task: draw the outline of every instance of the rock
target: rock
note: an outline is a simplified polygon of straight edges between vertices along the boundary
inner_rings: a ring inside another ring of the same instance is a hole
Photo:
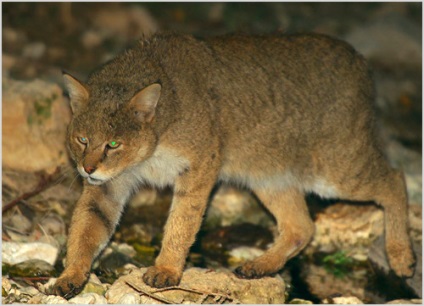
[[[124,42],[141,37],[150,35],[157,31],[158,27],[157,23],[147,10],[139,6],[124,6],[116,5],[114,6],[110,6],[96,12],[92,19],[94,27],[99,30],[103,38],[104,39],[113,37],[113,39]]]
[[[421,304],[421,306],[423,302],[422,299],[408,299],[410,300],[404,299],[397,299],[399,300],[395,300],[385,303],[388,304]]]
[[[255,304],[284,303],[285,283],[280,277],[266,277],[261,279],[247,280],[237,278],[234,274],[227,270],[217,271],[213,271],[205,269],[193,268],[187,269],[184,273],[180,285],[176,287],[167,288],[160,290],[145,285],[142,280],[142,276],[145,272],[146,268],[134,271],[130,274],[122,277],[114,283],[105,295],[109,303],[118,303],[123,296],[130,293],[134,294],[141,293],[146,293],[141,296],[141,303],[157,304],[158,303],[189,303],[240,303]]]
[[[231,250],[230,249],[228,263],[232,266],[240,265],[242,263],[246,261],[252,260],[261,255],[264,254],[265,251],[255,247],[247,247],[241,246],[243,247],[238,247]]]
[[[313,304],[313,302],[312,301],[296,298],[292,299],[288,304]]]
[[[88,49],[96,48],[96,47],[100,46],[103,41],[103,37],[102,36],[98,31],[92,30],[87,30],[82,36],[81,41],[84,47]]]
[[[65,235],[66,233],[66,226],[64,221],[63,218],[56,214],[51,213],[43,218],[38,224],[39,227],[41,227],[43,232],[47,235],[55,236],[56,235]]]
[[[54,295],[45,295],[40,293],[34,296],[30,299],[29,298],[28,304],[69,304],[69,302],[65,299],[62,297]]]
[[[337,304],[341,305],[348,304],[364,304],[361,300],[354,296],[348,296],[346,297],[336,297],[332,298],[324,299],[323,304]]]
[[[3,44],[8,44],[12,46],[21,45],[26,41],[26,37],[23,31],[20,31],[16,29],[9,27],[5,26],[7,27],[3,27],[2,32]]]
[[[3,133],[2,141],[3,149],[2,154],[3,168],[9,168],[31,172],[43,170],[52,171],[58,166],[69,163],[65,145],[67,123],[70,119],[70,108],[62,97],[62,91],[59,86],[39,80],[29,82],[17,81],[5,78],[2,83],[3,94],[2,113]]]
[[[103,286],[104,285],[96,283],[89,281],[88,281],[81,293],[82,294],[88,293],[92,293],[103,296],[105,294],[106,290]]]
[[[349,273],[345,275],[341,275],[335,271],[330,271],[325,267],[313,264],[309,264],[302,269],[301,276],[307,285],[309,292],[320,299],[322,299],[339,294],[348,295],[353,295],[363,300],[366,296],[365,288],[368,281],[366,276],[367,272],[364,268],[359,271],[349,271]],[[362,271],[362,275],[354,275],[356,274],[360,274]]]
[[[141,303],[141,299],[139,294],[135,293],[127,293],[122,296],[117,303],[118,304],[139,304]]]
[[[17,60],[15,57],[9,54],[2,53],[2,76],[4,77],[8,77],[9,75],[9,73],[13,66],[16,64]]]
[[[130,201],[129,205],[134,208],[141,206],[148,205],[148,206],[153,205],[154,205],[157,199],[158,195],[158,194],[157,190],[153,188],[144,187],[134,195]]]
[[[37,242],[25,243],[20,243],[3,241],[2,246],[2,261],[9,264],[16,264],[25,261],[33,259],[37,259],[42,260],[52,265],[55,263],[59,252],[58,248],[53,246],[49,244]]]
[[[80,294],[73,298],[68,301],[70,305],[71,304],[107,304],[107,301],[105,297],[95,293],[82,293],[84,294]]]
[[[267,226],[274,224],[272,218],[260,204],[256,198],[249,192],[245,190],[241,190],[227,186],[221,186],[215,195],[214,195],[207,212],[205,218],[204,226],[207,228],[213,228],[219,226],[226,226],[243,223],[249,223]]]
[[[22,233],[26,235],[28,235],[32,229],[33,225],[33,223],[26,217],[20,212],[15,214],[14,214],[8,218],[3,219],[3,225],[7,225],[8,231],[12,229],[18,232],[18,233]]]
[[[372,22],[367,24],[358,24],[351,32],[346,35],[345,39],[367,58],[381,63],[389,67],[394,65],[399,67],[402,65],[409,67],[421,67],[421,57],[422,53],[421,44],[421,28],[417,25],[413,23],[405,17],[398,15],[385,15],[378,18],[372,19]]]
[[[21,293],[21,294],[30,296],[31,297],[36,295],[40,293],[37,289],[31,286],[27,287],[24,287],[20,289]]]
[[[366,260],[373,242],[384,233],[384,215],[383,210],[375,205],[359,205],[339,203],[326,207],[322,212],[317,213],[315,223],[316,231],[312,241],[305,250],[306,255],[316,252],[332,253],[338,250],[343,250],[356,259]],[[422,225],[421,216],[421,208],[417,205],[409,205],[409,214],[410,234],[412,239],[417,240],[421,239],[421,233]]]
[[[12,286],[10,282],[6,277],[2,277],[2,291],[7,293],[11,290]]]
[[[327,207],[323,212],[317,214],[315,223],[316,231],[312,241],[305,250],[308,255],[317,252],[332,253],[338,250],[343,250],[347,252],[352,256],[357,256],[361,258],[367,257],[370,245],[379,236],[383,234],[383,211],[374,205],[354,205],[339,203]]]
[[[45,54],[46,50],[46,45],[42,42],[35,42],[33,43],[27,44],[24,48],[22,53],[23,57],[28,58],[34,59],[35,60],[39,59]]]
[[[12,277],[42,277],[55,276],[56,272],[55,268],[44,260],[36,259],[31,259],[11,266],[9,269],[9,275]]]

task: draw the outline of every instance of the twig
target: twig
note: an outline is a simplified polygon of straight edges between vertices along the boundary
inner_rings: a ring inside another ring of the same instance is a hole
[[[126,284],[138,292],[147,296],[151,298],[167,304],[175,304],[175,302],[169,300],[158,296],[148,292],[139,287],[132,284],[128,282],[125,282]]]
[[[229,301],[238,303],[238,301],[236,301],[232,298],[230,296],[217,293],[209,292],[204,292],[199,290],[188,288],[177,286],[170,286],[172,287],[161,288],[156,290],[152,292],[152,294],[154,293],[166,291],[171,290],[179,290],[194,293],[201,295],[202,303],[209,296],[213,296],[216,303],[221,304],[226,300],[230,300]]]
[[[36,195],[50,187],[51,185],[60,175],[61,174],[60,167],[57,167],[55,171],[51,174],[47,175],[44,173],[40,175],[40,179],[36,187],[31,191],[27,192],[16,198],[4,206],[2,208],[2,214],[16,205],[20,202],[24,200],[26,200]]]

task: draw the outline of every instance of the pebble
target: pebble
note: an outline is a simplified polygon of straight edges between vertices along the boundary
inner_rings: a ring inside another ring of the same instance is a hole
[[[229,253],[229,257],[228,262],[230,266],[237,265],[241,264],[243,262],[253,260],[253,259],[258,257],[263,254],[264,254],[264,250],[255,247],[251,247],[241,246],[243,247],[239,247],[232,249]]]
[[[2,243],[2,262],[10,264],[16,264],[27,260],[34,259],[39,259],[49,263],[53,266],[56,261],[59,252],[58,248],[46,243],[34,242],[27,243],[9,242],[7,241]]]
[[[28,304],[69,304],[69,302],[65,299],[62,297],[54,295],[45,295],[40,293],[34,296],[30,299],[29,298]]]
[[[107,304],[107,301],[105,297],[95,293],[82,293],[84,294],[80,294],[73,298],[68,301],[71,304]]]
[[[117,304],[139,304],[141,303],[141,299],[139,294],[133,293],[126,293],[128,294],[124,294],[118,301]]]
[[[29,58],[32,59],[39,59],[45,54],[46,50],[46,46],[44,43],[40,42],[33,42],[35,43],[30,43],[25,46],[22,53],[23,57]]]
[[[341,305],[348,304],[364,304],[361,300],[354,296],[350,296],[348,297],[338,297],[325,299],[323,300],[323,304],[337,304]]]

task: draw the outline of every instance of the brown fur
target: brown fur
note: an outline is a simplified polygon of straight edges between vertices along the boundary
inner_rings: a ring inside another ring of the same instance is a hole
[[[87,180],[73,216],[68,245],[67,266],[56,285],[56,293],[70,296],[82,288],[92,261],[106,243],[119,219],[124,204],[139,185],[145,183],[160,187],[174,185],[174,198],[165,230],[161,251],[155,263],[144,276],[144,281],[155,288],[179,284],[188,251],[200,226],[210,191],[217,180],[234,183],[252,189],[276,219],[280,234],[271,248],[262,256],[237,268],[235,274],[248,279],[276,273],[291,258],[300,252],[311,239],[314,229],[304,198],[304,193],[313,192],[323,197],[376,202],[385,209],[386,247],[390,265],[398,276],[412,276],[414,259],[407,232],[407,198],[403,176],[390,168],[376,142],[373,103],[374,95],[373,86],[365,60],[347,44],[321,35],[296,35],[263,37],[231,36],[212,38],[201,41],[185,35],[162,34],[143,41],[94,72],[85,85],[65,73],[65,81],[69,91],[74,116],[69,128],[69,149],[80,173]],[[89,141],[82,144],[78,137],[85,137]],[[111,140],[121,145],[111,148]]]

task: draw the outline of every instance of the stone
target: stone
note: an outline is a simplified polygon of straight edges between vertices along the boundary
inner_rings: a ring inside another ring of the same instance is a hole
[[[95,29],[100,29],[103,39],[112,37],[116,40],[121,41],[126,41],[150,35],[157,31],[158,27],[157,23],[147,10],[139,6],[128,6],[124,7],[119,5],[109,6],[96,12],[92,20]]]
[[[127,293],[122,296],[117,303],[118,304],[139,304],[141,303],[141,299],[139,294],[133,293]]]
[[[240,266],[243,262],[252,260],[258,257],[263,254],[264,254],[265,251],[261,249],[254,247],[246,247],[242,246],[233,249],[229,251],[228,265],[229,263],[230,267]]]
[[[345,39],[351,44],[368,59],[374,60],[389,66],[402,64],[408,67],[420,67],[422,51],[421,46],[421,31],[420,27],[409,20],[405,17],[401,16],[386,16],[373,19],[369,24],[358,24],[351,32],[346,35]]]
[[[335,297],[330,299],[324,299],[323,303],[326,304],[337,304],[341,305],[348,304],[364,304],[361,300],[354,296],[348,296],[344,297]]]
[[[292,299],[288,304],[313,304],[313,302],[312,301],[296,298]]]
[[[399,299],[397,300],[393,300],[389,302],[385,303],[388,304],[421,304],[421,306],[423,302],[422,299]]]
[[[22,53],[23,57],[24,57],[36,60],[41,58],[46,52],[46,45],[42,42],[35,42],[33,43],[27,44],[24,48]]]
[[[285,285],[281,277],[265,277],[260,279],[246,280],[237,278],[233,273],[228,270],[213,271],[213,270],[197,268],[190,268],[184,271],[180,286],[161,289],[152,288],[148,286],[142,281],[142,277],[147,268],[142,268],[118,279],[110,288],[105,295],[109,303],[117,303],[127,294],[141,294],[141,303],[157,304],[168,303],[176,304],[183,303],[185,304],[216,303],[277,304],[282,304],[285,300]]]
[[[34,296],[30,299],[29,298],[28,304],[69,304],[69,302],[65,299],[62,297],[54,295],[45,295],[40,293]]]
[[[248,191],[244,190],[240,190],[229,186],[221,186],[213,197],[209,206],[205,217],[204,226],[207,228],[212,228],[220,226],[226,226],[243,223],[249,223],[267,226],[274,224],[273,219],[259,203],[257,199]]]
[[[81,40],[82,43],[85,48],[90,49],[100,46],[103,41],[103,38],[100,32],[98,31],[92,30],[88,30],[82,35]]]
[[[62,96],[62,90],[58,85],[39,80],[35,80],[30,82],[20,81],[4,78],[2,82],[2,154],[3,168],[8,168],[30,172],[44,170],[51,172],[55,170],[57,166],[69,163],[65,144],[67,124],[70,119],[70,109]]]
[[[383,211],[376,206],[372,205],[355,205],[340,203],[331,205],[321,212],[317,214],[315,222],[316,231],[312,241],[305,250],[308,255],[317,252],[331,253],[339,250],[343,250],[347,252],[352,256],[368,255],[369,248],[373,241],[379,236],[383,234]]]
[[[11,290],[12,286],[8,278],[4,277],[2,277],[2,291],[5,291],[7,293]]]
[[[82,293],[73,298],[68,301],[70,305],[71,304],[107,304],[107,301],[105,297],[95,293]]]
[[[25,261],[33,259],[37,259],[42,260],[52,265],[55,263],[59,252],[58,248],[46,243],[35,242],[23,243],[4,241],[2,244],[2,261],[9,264],[16,264]]]

